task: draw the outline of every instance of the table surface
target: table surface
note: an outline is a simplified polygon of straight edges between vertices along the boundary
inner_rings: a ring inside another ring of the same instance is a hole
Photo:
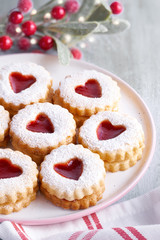
[[[127,19],[131,22],[131,27],[128,31],[114,35],[104,35],[96,36],[95,41],[92,43],[86,42],[88,47],[82,49],[83,55],[83,60],[97,65],[114,73],[133,87],[140,95],[149,107],[155,122],[157,134],[157,143],[155,153],[152,162],[143,178],[139,182],[121,201],[124,200],[130,199],[145,193],[154,188],[160,185],[160,166],[159,157],[160,153],[159,142],[160,126],[159,122],[160,118],[159,107],[158,101],[160,97],[160,80],[159,82],[160,74],[160,49],[159,45],[160,41],[160,32],[159,28],[160,16],[159,12],[160,6],[160,1],[156,0],[152,1],[148,0],[134,0],[136,1],[128,0],[123,0],[121,1],[124,6],[124,12],[118,17]],[[0,0],[0,15],[7,13],[8,10],[16,6],[17,0],[8,1]],[[36,6],[47,1],[41,0],[34,0]],[[9,2],[9,8],[7,7]]]

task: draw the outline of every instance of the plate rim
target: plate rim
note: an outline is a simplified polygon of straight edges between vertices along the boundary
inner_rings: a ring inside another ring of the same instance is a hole
[[[27,225],[47,225],[57,223],[65,222],[77,219],[88,215],[101,210],[109,206],[114,203],[115,203],[130,191],[139,181],[143,176],[147,170],[151,162],[155,150],[156,142],[156,130],[154,121],[150,111],[144,100],[141,97],[136,91],[134,88],[133,88],[127,83],[115,74],[101,67],[95,65],[95,64],[80,60],[71,59],[70,63],[74,62],[75,63],[79,63],[85,65],[110,76],[116,80],[117,80],[131,91],[140,101],[145,109],[145,112],[147,112],[149,121],[151,125],[152,139],[152,144],[150,152],[149,152],[147,160],[143,166],[143,168],[136,177],[128,186],[127,188],[126,188],[110,200],[106,201],[103,202],[90,208],[85,209],[75,213],[69,214],[65,216],[56,217],[52,218],[47,218],[31,220],[17,220],[6,218],[5,219],[1,218],[0,217],[0,221],[13,221],[20,224]],[[14,53],[16,54],[12,54],[2,55],[0,56],[0,60],[4,57],[13,57],[19,55],[35,56],[35,54],[31,53]],[[41,55],[42,55],[53,58],[57,60],[57,56],[53,55],[39,53],[35,53]]]

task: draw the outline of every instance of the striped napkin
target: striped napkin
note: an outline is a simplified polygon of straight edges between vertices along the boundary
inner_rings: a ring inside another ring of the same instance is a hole
[[[13,222],[5,221],[0,224],[0,240],[91,240],[138,240],[160,240],[160,186],[154,190],[144,195],[137,198],[116,204],[106,208],[100,211],[76,220],[58,224],[38,226],[24,226]]]

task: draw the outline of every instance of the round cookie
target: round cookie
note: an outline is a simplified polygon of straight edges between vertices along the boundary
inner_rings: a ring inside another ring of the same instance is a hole
[[[104,164],[97,154],[92,153],[90,150],[84,148],[80,145],[69,144],[65,146],[64,145],[54,150],[48,155],[45,158],[41,165],[39,178],[40,180],[41,190],[47,198],[57,206],[67,209],[71,209],[76,210],[84,208],[87,208],[96,204],[98,200],[100,200],[105,189],[104,181],[105,177],[105,173]]]
[[[88,118],[92,115],[100,111],[118,111],[118,105],[120,98],[120,89],[115,81],[109,76],[99,72],[92,70],[86,70],[79,73],[75,73],[67,77],[61,81],[58,89],[55,94],[54,99],[54,103],[58,104],[68,109],[74,116],[78,127]]]
[[[12,212],[21,210],[24,207],[28,206],[32,200],[36,199],[36,193],[38,189],[37,182],[37,180],[38,172],[36,164],[32,161],[30,157],[20,152],[11,150],[12,149],[0,149],[0,213],[3,214],[8,214]]]
[[[26,154],[30,156],[38,165],[43,161],[45,155],[49,154],[51,150],[56,148],[63,144],[68,144],[75,141],[75,137],[76,131],[75,133],[76,126],[75,122],[71,113],[67,110],[57,105],[54,105],[50,103],[35,103],[37,104],[30,105],[19,111],[12,119],[10,126],[10,134],[13,147],[17,150],[21,151]]]
[[[109,112],[105,111],[94,115],[84,122],[83,126],[80,128],[78,140],[83,146],[100,155],[101,159],[103,159],[106,170],[114,172],[120,170],[125,170],[132,166],[141,158],[144,146],[144,134],[141,126],[135,118],[128,116],[130,115],[114,112]]]
[[[4,106],[5,109],[9,111],[11,116],[12,116],[18,112],[18,110],[23,108],[27,105],[39,102],[51,101],[53,95],[52,84],[52,80],[50,75],[48,71],[43,67],[34,63],[27,62],[23,63],[16,63],[10,64],[5,66],[0,69],[0,104]]]

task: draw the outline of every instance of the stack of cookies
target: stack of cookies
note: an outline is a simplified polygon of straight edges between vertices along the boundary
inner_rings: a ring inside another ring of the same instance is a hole
[[[104,182],[106,174],[105,172],[104,165],[98,154],[95,154],[80,145],[68,144],[70,145],[64,145],[54,150],[48,155],[45,158],[41,165],[40,176],[41,190],[47,198],[57,206],[64,207],[62,208],[76,210],[80,209],[87,208],[96,204],[98,200],[100,200],[105,189],[105,184]]]
[[[88,119],[80,129],[79,134],[79,141],[83,146],[100,155],[101,159],[103,160],[106,171],[114,172],[127,170],[127,169],[136,164],[137,161],[141,158],[144,146],[144,134],[141,126],[136,119],[125,114],[121,113],[113,112],[109,112],[105,111],[92,116],[90,119]]]
[[[120,90],[116,82],[109,76],[99,72],[91,70],[86,70],[80,73],[75,73],[67,77],[61,81],[58,89],[54,92],[52,85],[52,79],[49,73],[41,66],[31,63],[15,63],[3,67],[0,71],[0,110],[1,114],[0,119],[0,146],[5,146],[9,137],[14,150],[8,149],[0,149],[0,213],[7,214],[21,209],[29,205],[31,201],[36,198],[38,175],[37,165],[40,165],[39,179],[41,192],[55,205],[63,208],[76,210],[90,207],[96,204],[102,197],[105,187],[105,181],[106,171],[116,172],[117,171],[126,170],[137,162],[141,158],[144,146],[144,134],[141,126],[136,119],[123,113],[117,112],[119,108]],[[80,127],[79,131],[75,130]]]
[[[11,150],[12,149],[0,149],[0,213],[3,214],[8,214],[12,212],[21,210],[23,208],[28,206],[36,197],[36,193],[38,189],[37,183],[38,177],[38,172],[36,164],[33,162],[29,156],[25,155],[20,152]]]
[[[117,83],[108,76],[96,71],[85,71],[80,73],[76,73],[67,77],[61,81],[59,87],[54,96],[53,100],[55,104],[58,104],[67,109],[72,113],[76,121],[77,127],[80,127],[86,119],[88,119],[91,115],[95,114],[100,111],[118,111],[118,105],[120,98],[120,89],[117,85]]]

